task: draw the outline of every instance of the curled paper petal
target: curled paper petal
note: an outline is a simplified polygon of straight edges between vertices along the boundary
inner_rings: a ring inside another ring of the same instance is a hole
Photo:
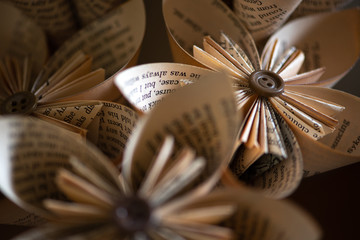
[[[360,55],[360,34],[359,30],[360,26],[360,9],[356,8],[330,13],[324,13],[315,15],[311,15],[294,20],[286,24],[274,34],[271,37],[271,39],[279,39],[286,46],[295,46],[304,51],[306,56],[302,71],[308,71],[320,67],[325,67],[326,70],[319,83],[315,85],[330,87],[336,84],[351,68],[356,62]],[[337,29],[335,35],[333,29]]]
[[[80,28],[84,27],[88,24],[103,16],[120,4],[124,3],[125,1],[112,0],[108,1],[99,0],[95,2],[87,2],[76,0],[69,1],[65,0],[57,0],[45,2],[41,2],[40,4],[34,2],[30,0],[24,0],[16,1],[10,0],[14,6],[22,10],[24,14],[34,21],[46,32],[49,37],[51,44],[57,47],[70,37]]]
[[[204,35],[218,36],[219,31],[223,31],[235,41],[243,46],[246,46],[245,51],[250,57],[251,59],[258,58],[255,44],[249,32],[241,23],[240,19],[236,17],[234,13],[223,3],[217,0],[214,1],[202,0],[196,2],[187,0],[183,1],[165,0],[167,1],[163,1],[163,13],[169,36],[170,45],[175,62],[184,63],[199,66],[204,66],[192,57],[192,53],[193,45],[201,46]]]
[[[212,73],[211,71],[190,65],[171,63],[153,63],[149,64],[145,64],[127,69],[117,74],[115,83],[122,95],[135,109],[142,113],[146,113],[156,106],[164,97],[173,92],[179,87],[186,84],[186,81],[194,81],[201,78],[203,76]]]
[[[2,158],[1,159],[1,174],[0,183],[1,191],[12,201],[29,212],[43,217],[52,218],[52,214],[45,209],[42,204],[43,199],[51,197],[60,199],[64,199],[63,196],[55,185],[54,179],[57,171],[61,168],[70,168],[69,157],[72,155],[84,160],[86,165],[96,169],[100,172],[106,172],[103,179],[109,179],[109,181],[117,182],[117,170],[108,163],[105,156],[95,148],[88,147],[82,139],[74,139],[68,132],[63,129],[40,120],[29,117],[24,117],[14,116],[12,117],[2,117],[0,121],[1,128],[4,129],[0,137],[2,142],[1,147]]]
[[[284,200],[276,200],[265,198],[256,192],[250,192],[246,189],[240,189],[237,187],[223,190],[221,194],[227,195],[229,197],[235,199],[238,204],[237,206],[237,210],[232,218],[228,219],[224,224],[232,229],[237,229],[235,232],[235,239],[252,239],[257,237],[262,239],[273,238],[271,237],[281,235],[285,239],[320,239],[322,234],[320,226],[305,212],[301,209],[295,206],[292,202]],[[289,215],[293,216],[293,218],[289,219]],[[299,228],[300,225],[302,229]]]
[[[33,68],[37,73],[43,66],[48,57],[48,48],[45,34],[42,29],[38,26],[30,19],[25,16],[17,9],[8,3],[2,1],[0,4],[0,36],[2,40],[0,48],[0,56],[1,58],[7,55],[12,55],[20,59],[30,56],[31,62],[33,62]]]
[[[307,15],[325,12],[335,11],[343,8],[350,4],[352,2],[356,2],[353,0],[316,0],[314,1],[302,1],[291,16],[291,18],[295,18]]]
[[[331,101],[335,101],[345,107],[343,111],[337,115],[338,125],[334,132],[315,142],[309,141],[309,138],[300,131],[294,131],[298,140],[300,143],[304,160],[304,166],[305,174],[310,176],[316,174],[354,163],[360,161],[360,153],[359,140],[360,131],[357,122],[360,117],[358,109],[359,109],[360,99],[357,97],[341,91],[332,89],[327,89],[318,87],[290,86],[287,88],[295,91],[306,94],[318,95],[327,100]]]
[[[38,81],[40,84],[47,81],[47,77],[53,73],[63,62],[67,58],[80,49],[93,57],[93,64],[94,68],[104,68],[106,73],[105,77],[107,80],[79,94],[74,94],[72,97],[65,100],[84,99],[99,99],[112,101],[117,99],[119,95],[118,91],[114,88],[113,75],[118,71],[134,64],[137,60],[139,49],[143,39],[145,31],[145,12],[144,5],[142,0],[130,0],[118,6],[113,10],[95,21],[75,34],[61,46],[47,63],[45,71]]]
[[[234,0],[234,10],[237,15],[241,18],[243,23],[251,33],[254,39],[257,41],[269,36],[274,32],[286,21],[301,2],[301,0],[285,0],[251,1]]]

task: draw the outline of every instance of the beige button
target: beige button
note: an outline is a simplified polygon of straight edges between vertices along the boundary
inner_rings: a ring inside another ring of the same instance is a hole
[[[31,114],[36,108],[37,103],[36,96],[30,92],[25,91],[23,92],[19,92],[9,97],[3,102],[2,102],[0,106],[0,110],[1,114]]]
[[[284,90],[284,82],[282,78],[277,74],[273,72],[265,70],[261,70],[259,71],[253,72],[250,76],[250,80],[249,84],[251,89],[255,91],[258,95],[265,97],[273,97],[281,94]]]

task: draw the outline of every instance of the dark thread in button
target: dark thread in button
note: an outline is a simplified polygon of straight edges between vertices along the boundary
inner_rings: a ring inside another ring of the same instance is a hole
[[[127,235],[132,235],[137,232],[141,232],[145,231],[147,227],[150,220],[151,212],[151,208],[148,203],[144,200],[136,196],[130,197],[125,197],[118,201],[114,210],[114,219],[117,226],[119,230],[119,233]]]
[[[249,84],[251,89],[255,91],[258,95],[265,97],[272,97],[280,95],[284,90],[284,82],[282,78],[277,74],[273,72],[265,70],[261,70],[259,71],[254,72],[250,75],[250,79]]]
[[[37,103],[36,97],[33,93],[25,91],[23,92],[18,92],[11,96],[6,99],[1,103],[0,110],[1,114],[30,114],[36,109]]]

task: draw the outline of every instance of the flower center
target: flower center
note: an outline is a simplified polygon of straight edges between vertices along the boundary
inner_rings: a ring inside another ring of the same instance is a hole
[[[127,197],[120,200],[115,208],[114,219],[119,229],[122,234],[130,235],[140,231],[144,231],[149,223],[151,213],[151,209],[148,203],[144,200],[136,196]]]
[[[282,78],[277,74],[273,72],[265,70],[254,71],[250,76],[250,80],[249,84],[251,89],[255,91],[258,95],[265,97],[273,97],[281,94],[284,90],[284,82]]]
[[[33,93],[26,91],[22,91],[24,92],[18,92],[11,96],[7,98],[1,103],[0,108],[0,113],[3,114],[30,114],[35,110],[37,105],[37,101],[36,97]]]

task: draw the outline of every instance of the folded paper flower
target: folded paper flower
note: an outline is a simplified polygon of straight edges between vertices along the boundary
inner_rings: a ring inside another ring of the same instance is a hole
[[[200,4],[188,1],[178,2],[167,0],[164,4],[164,15],[169,31],[170,41],[175,61],[203,66],[218,71],[224,71],[234,78],[234,89],[237,95],[239,111],[247,115],[239,135],[239,146],[230,167],[240,178],[255,186],[264,189],[266,195],[278,198],[287,196],[298,186],[303,174],[303,160],[305,174],[309,175],[328,170],[334,166],[344,165],[359,161],[359,153],[345,154],[346,149],[329,143],[335,139],[341,123],[349,120],[353,122],[360,117],[350,110],[359,104],[359,99],[338,91],[313,87],[308,85],[328,85],[347,71],[340,73],[330,69],[331,77],[323,78],[324,68],[319,68],[298,73],[304,60],[304,54],[296,48],[288,45],[298,38],[309,44],[310,40],[325,38],[325,31],[318,28],[325,22],[330,23],[338,19],[342,23],[359,18],[359,10],[350,10],[334,14],[326,14],[298,20],[285,26],[269,39],[260,58],[254,41],[239,19],[225,6],[216,1],[204,1]],[[349,147],[359,132],[358,126],[353,126],[353,132],[349,131],[346,138],[341,139],[343,146]],[[314,155],[310,145],[315,144],[324,156]],[[319,30],[312,39],[306,39],[306,31],[313,31]],[[308,30],[301,26],[305,21],[308,27],[310,23],[317,23]],[[358,33],[350,37],[349,44],[359,38]],[[210,10],[204,16],[199,7]],[[326,54],[319,54],[317,65]],[[341,96],[344,101],[335,99],[334,94]],[[304,93],[305,88],[311,90],[312,94]],[[293,30],[296,25],[296,34],[292,34]],[[213,32],[223,30],[223,34]],[[321,53],[325,50],[319,45]],[[325,157],[328,161],[320,161]],[[191,43],[195,46],[190,50]],[[335,44],[335,40],[328,45]],[[343,50],[349,46],[342,46]],[[315,143],[314,139],[321,139]],[[198,47],[203,45],[204,50]],[[337,159],[341,155],[341,160]]]
[[[281,233],[284,239],[319,239],[320,233],[317,225],[306,213],[286,202],[271,201],[242,187],[210,191],[219,179],[235,140],[237,124],[224,124],[224,122],[233,123],[238,119],[234,98],[229,82],[218,81],[215,74],[181,89],[170,95],[140,121],[134,130],[125,152],[120,175],[116,167],[109,162],[103,154],[79,139],[73,139],[72,144],[68,144],[70,136],[64,130],[33,118],[7,117],[0,119],[0,127],[6,130],[0,133],[0,139],[6,143],[0,146],[3,154],[1,161],[0,187],[3,193],[20,206],[26,209],[48,219],[49,223],[21,235],[17,239],[61,239],[65,238],[92,239],[144,239],[224,239],[237,238],[252,239],[255,231],[263,234],[263,240]],[[199,95],[198,90],[206,86],[211,95]],[[173,109],[173,103],[180,99],[184,99],[184,103]],[[196,138],[197,142],[193,148],[188,147]],[[158,116],[168,112],[172,114]],[[189,106],[189,102],[195,103]]]

